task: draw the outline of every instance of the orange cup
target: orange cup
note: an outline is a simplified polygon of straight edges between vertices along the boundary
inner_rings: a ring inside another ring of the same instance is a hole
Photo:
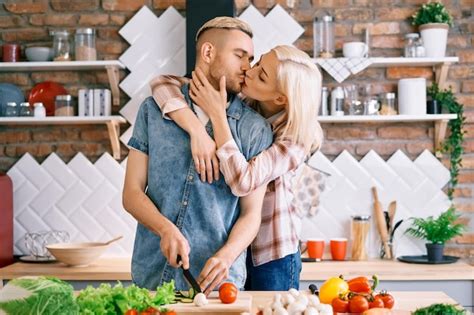
[[[307,249],[309,258],[313,258],[317,260],[322,260],[324,249],[325,243],[324,239],[308,239],[307,242]]]
[[[337,261],[341,261],[345,260],[346,254],[347,243],[347,239],[345,238],[334,238],[330,240],[330,248],[332,259]]]

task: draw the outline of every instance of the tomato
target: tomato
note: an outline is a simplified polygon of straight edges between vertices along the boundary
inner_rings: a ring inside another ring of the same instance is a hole
[[[151,307],[149,307],[143,311],[140,312],[140,315],[154,315],[158,314],[158,310],[150,306]]]
[[[160,315],[177,315],[177,314],[176,312],[172,310],[167,310],[169,311],[161,312],[160,311]]]
[[[392,309],[394,305],[394,301],[395,303],[393,296],[388,293],[384,292],[381,292],[381,293],[375,296],[375,298],[381,298],[384,304],[384,308]]]
[[[346,313],[349,312],[349,301],[341,299],[342,298],[337,297],[332,300],[332,305],[334,312],[342,313]]]
[[[361,313],[369,309],[369,303],[367,299],[363,296],[355,295],[349,302],[349,309],[351,313]]]
[[[349,286],[346,281],[339,277],[332,277],[325,281],[322,285],[319,291],[319,296],[321,303],[327,304],[331,304],[333,299],[340,296],[342,294],[347,294]]]
[[[224,283],[220,286],[219,291],[219,297],[222,303],[226,304],[230,304],[234,302],[237,298],[238,290],[236,286],[232,283]]]
[[[129,309],[131,310],[127,310],[124,315],[138,315],[138,311],[134,309]]]
[[[376,297],[372,300],[374,301],[369,301],[369,307],[370,309],[375,308],[384,308],[384,303],[382,299],[378,297]]]

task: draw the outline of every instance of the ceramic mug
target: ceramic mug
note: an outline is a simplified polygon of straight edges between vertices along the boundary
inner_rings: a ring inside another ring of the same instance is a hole
[[[324,249],[325,243],[324,239],[318,239],[314,238],[316,239],[308,239],[307,242],[307,249],[309,258],[313,258],[317,260],[322,260]]]
[[[343,44],[343,53],[344,57],[349,58],[360,58],[367,57],[368,50],[368,46],[363,42],[349,42]]]
[[[347,238],[334,238],[330,240],[330,248],[332,259],[336,261],[341,261],[345,260],[346,254],[347,242]]]

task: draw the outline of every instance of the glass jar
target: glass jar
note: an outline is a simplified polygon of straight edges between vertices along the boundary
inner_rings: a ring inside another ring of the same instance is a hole
[[[69,37],[69,32],[65,30],[57,30],[50,33],[53,37],[53,47],[54,61],[69,61],[72,59],[71,56],[71,47]]]
[[[29,102],[22,102],[21,104],[20,102],[20,107],[18,116],[26,117],[31,116],[32,116],[33,113],[30,106]]]
[[[357,215],[352,217],[351,228],[351,239],[352,245],[351,254],[352,260],[367,260],[367,237],[369,232],[370,224],[369,219],[370,221],[370,215]]]
[[[424,47],[422,38],[420,38],[416,41],[415,46],[415,51],[416,57],[425,57],[426,53],[425,51],[425,47]]]
[[[334,27],[333,16],[326,15],[319,18],[315,17],[313,21],[313,29],[314,51],[314,57],[326,58],[330,58],[334,57],[335,53]]]
[[[5,112],[5,117],[17,117],[18,115],[18,108],[16,103],[14,102],[7,102]]]
[[[97,52],[95,44],[95,30],[92,28],[80,28],[76,30],[75,41],[75,60],[83,60],[90,61],[97,60]]]
[[[70,95],[57,95],[55,99],[55,116],[74,116],[74,110],[72,100],[72,96]]]
[[[384,93],[381,98],[381,102],[380,115],[397,115],[398,111],[397,110],[395,100],[395,93]]]
[[[21,46],[17,44],[3,44],[2,53],[3,51],[3,61],[6,62],[16,62],[20,61],[20,58]]]
[[[409,33],[405,35],[405,41],[404,56],[407,57],[416,57],[416,41],[418,40],[419,36],[419,34],[415,33]]]

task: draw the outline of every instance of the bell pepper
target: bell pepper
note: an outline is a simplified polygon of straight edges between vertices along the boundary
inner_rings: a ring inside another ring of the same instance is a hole
[[[349,286],[349,291],[357,293],[365,293],[370,294],[377,287],[378,283],[378,279],[376,275],[372,275],[372,285],[367,277],[357,277],[352,279],[348,281],[347,282]]]

